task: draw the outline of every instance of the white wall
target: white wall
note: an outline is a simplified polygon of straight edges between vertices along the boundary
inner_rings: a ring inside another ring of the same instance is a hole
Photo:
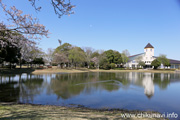
[[[144,61],[146,65],[151,65],[151,62],[155,59],[154,56],[154,48],[145,48],[144,50],[144,54],[145,53],[142,61]]]
[[[136,57],[140,57],[141,56],[142,58],[141,62],[142,61],[145,62],[146,65],[151,65],[152,61],[157,58],[154,57],[154,48],[145,48],[144,50],[144,54],[141,55]],[[138,64],[139,63],[135,60],[136,58],[132,61],[128,62],[125,66],[131,68],[132,68],[132,67],[134,64],[136,68]]]

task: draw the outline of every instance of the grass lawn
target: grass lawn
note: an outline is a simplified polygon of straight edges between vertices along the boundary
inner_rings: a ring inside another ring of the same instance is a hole
[[[18,119],[27,120],[41,120],[41,119],[45,120],[54,119],[52,120],[57,120],[61,119],[62,120],[108,120],[106,119],[112,120],[116,119],[117,120],[124,119],[131,120],[155,120],[157,119],[164,120],[164,118],[140,118],[136,117],[124,118],[122,116],[122,114],[137,114],[141,113],[140,111],[136,111],[118,110],[109,110],[111,111],[103,110],[95,110],[84,108],[72,108],[56,106],[37,105],[23,104],[19,104],[7,105],[9,104],[4,105],[0,104],[0,119]],[[158,113],[152,112],[142,112],[145,113],[152,114],[152,113],[156,114]]]

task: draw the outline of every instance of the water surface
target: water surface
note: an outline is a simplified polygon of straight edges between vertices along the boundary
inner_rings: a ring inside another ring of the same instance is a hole
[[[151,110],[158,111],[162,113],[173,112],[180,114],[180,74],[156,73],[144,73],[130,72],[116,73],[94,72],[90,72],[88,73],[83,73],[61,74],[54,74],[34,75],[30,74],[14,75],[0,75],[0,102],[17,102],[38,104],[55,105],[65,105],[76,104],[83,105],[90,108],[116,108],[132,110]]]

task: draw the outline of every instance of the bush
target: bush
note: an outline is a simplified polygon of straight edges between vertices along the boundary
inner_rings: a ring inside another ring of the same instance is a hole
[[[89,67],[91,69],[95,69],[95,63],[94,62],[90,62]]]
[[[52,66],[58,66],[58,64],[56,63],[52,63]]]
[[[156,59],[152,61],[151,66],[154,66],[154,69],[157,69],[161,64],[159,60]]]
[[[115,63],[111,63],[110,65],[111,69],[114,69],[115,67]]]
[[[106,63],[104,63],[101,67],[100,65],[100,69],[104,69],[107,70],[111,69],[111,68],[110,64]]]
[[[125,70],[125,68],[115,68],[115,70]]]

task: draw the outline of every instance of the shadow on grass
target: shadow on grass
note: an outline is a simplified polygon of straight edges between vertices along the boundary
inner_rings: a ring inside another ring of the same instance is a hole
[[[20,74],[25,73],[29,74],[33,72],[34,71],[36,70],[32,68],[20,68],[10,69],[6,69],[0,68],[0,74]]]

